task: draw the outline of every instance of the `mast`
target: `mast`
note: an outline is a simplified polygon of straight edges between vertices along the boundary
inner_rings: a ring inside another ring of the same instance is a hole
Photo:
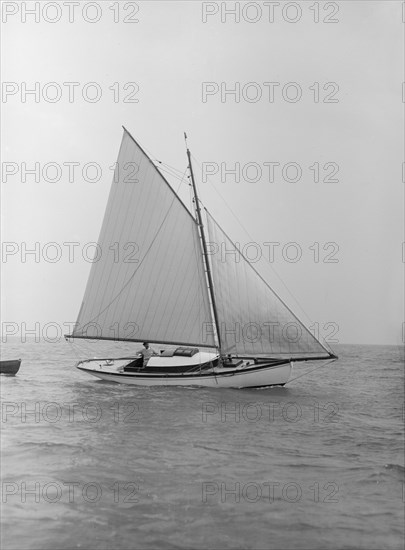
[[[201,236],[203,257],[208,280],[208,288],[212,305],[213,312],[218,341],[218,346],[221,350],[221,342],[218,317],[214,292],[213,283],[210,265],[208,259],[207,245],[204,232],[204,228],[196,185],[191,160],[191,154],[187,144],[187,135],[184,133],[186,143],[188,160],[191,179],[196,206],[197,218]]]

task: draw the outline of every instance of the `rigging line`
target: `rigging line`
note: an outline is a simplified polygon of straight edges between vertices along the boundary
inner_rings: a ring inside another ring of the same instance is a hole
[[[172,170],[173,172],[178,174],[178,176],[182,176],[183,174],[183,172],[175,167],[169,164],[164,161],[160,161],[156,159],[156,162],[163,165],[164,166],[168,169]]]
[[[145,254],[135,270],[128,280],[123,286],[116,296],[106,305],[104,309],[97,314],[94,318],[90,320],[87,324],[94,322],[97,318],[109,308],[114,301],[119,297],[135,276],[150,251],[158,236],[168,216],[175,201],[177,195],[174,195],[171,203],[166,214],[161,223]],[[176,192],[177,193],[182,183],[181,181],[180,184]],[[184,176],[186,172],[185,170]]]
[[[176,179],[182,182],[183,181],[191,188],[190,177],[191,176],[187,176],[188,180],[188,182],[184,176],[185,172],[187,172],[187,166],[185,170],[185,171],[181,173],[181,176],[171,171],[172,170],[165,167],[160,166],[159,168],[161,172],[162,172],[168,175],[172,178]]]
[[[148,155],[151,161],[155,166],[159,165],[159,169],[162,171],[166,171],[168,173],[172,176],[175,177],[180,180],[180,179],[184,177],[184,172],[169,164],[156,158],[149,149],[143,147],[144,150]]]
[[[145,150],[149,157],[152,162],[167,166],[169,168],[178,173],[178,175],[182,175],[183,173],[182,171],[177,168],[173,166],[172,166],[164,161],[159,160],[155,155],[153,155],[151,151],[145,147],[142,148]]]
[[[172,172],[166,168],[161,166],[159,167],[160,171],[165,173],[171,176],[171,177],[181,181],[182,180],[181,176],[177,175],[177,174]]]
[[[182,174],[183,173],[179,173],[171,168],[171,167],[163,163],[160,163],[160,166],[161,170],[165,170],[167,172],[171,173],[175,177],[181,178]]]
[[[67,339],[69,345],[78,362],[82,361],[83,360],[82,353],[85,357],[86,356],[90,355],[90,349],[92,349],[88,347],[83,344],[81,346],[75,341],[71,341]]]
[[[81,356],[79,354],[78,350],[74,347],[73,343],[68,340],[67,341],[70,346],[70,350],[71,349],[76,358],[76,360],[80,361],[81,360]]]
[[[269,267],[276,276],[288,293],[293,299],[300,309],[306,318],[308,323],[312,324],[312,320],[303,308],[298,300],[284,282],[280,276],[272,265],[266,261],[265,265]],[[245,232],[248,237],[254,242],[256,242],[244,226],[235,213],[229,205],[223,196],[216,187],[210,180],[209,174],[207,180],[214,190],[220,197],[228,209],[234,217],[240,226]],[[322,335],[322,339],[326,346],[326,347],[330,349],[330,347]],[[192,155],[196,163],[202,168],[201,163]],[[203,204],[201,200],[199,201]]]
[[[159,160],[148,148],[143,147],[144,150],[148,155],[151,161],[160,171],[164,172],[182,182],[185,178],[185,175],[187,171],[187,167],[182,171],[175,167],[169,164],[164,161]],[[178,192],[180,188],[180,185],[179,187],[176,192]],[[159,168],[155,165],[158,164]]]
[[[326,361],[314,368],[309,371],[307,371],[304,373],[292,379],[288,380],[287,384],[302,377],[307,375],[324,366],[329,363],[336,361],[336,359],[329,359]]]

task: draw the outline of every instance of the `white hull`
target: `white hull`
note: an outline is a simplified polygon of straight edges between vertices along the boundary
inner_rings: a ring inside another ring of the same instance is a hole
[[[243,361],[238,367],[230,368],[218,367],[199,369],[200,365],[206,365],[206,360],[208,355],[215,359],[217,355],[201,353],[195,358],[170,358],[165,359],[159,357],[151,359],[148,364],[148,368],[137,372],[123,372],[124,367],[130,363],[131,359],[90,360],[78,363],[77,368],[100,379],[125,384],[143,386],[188,386],[234,388],[263,387],[275,385],[283,385],[289,380],[292,368],[292,362],[275,365],[270,363],[254,363],[254,361]],[[189,367],[194,371],[170,372],[170,368],[186,368]],[[149,367],[153,367],[153,372],[148,371]]]

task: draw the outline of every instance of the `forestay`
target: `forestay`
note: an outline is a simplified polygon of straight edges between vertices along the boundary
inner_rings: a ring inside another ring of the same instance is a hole
[[[222,349],[223,353],[251,356],[265,355],[295,358],[330,357],[331,353],[323,346],[279,298],[227,236],[207,211],[207,223],[209,235],[210,261],[212,269]]]
[[[138,341],[146,340],[159,343],[211,346],[215,345],[214,339],[207,327],[212,321],[197,225],[193,217],[149,158],[128,132],[124,131],[117,164],[99,239],[99,259],[93,263],[80,312],[72,336]]]

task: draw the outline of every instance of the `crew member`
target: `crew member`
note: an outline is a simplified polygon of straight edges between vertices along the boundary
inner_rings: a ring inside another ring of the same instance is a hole
[[[150,358],[155,355],[159,355],[151,348],[150,347],[148,342],[143,342],[144,349],[140,351],[140,353],[143,357],[143,368],[145,368]]]

